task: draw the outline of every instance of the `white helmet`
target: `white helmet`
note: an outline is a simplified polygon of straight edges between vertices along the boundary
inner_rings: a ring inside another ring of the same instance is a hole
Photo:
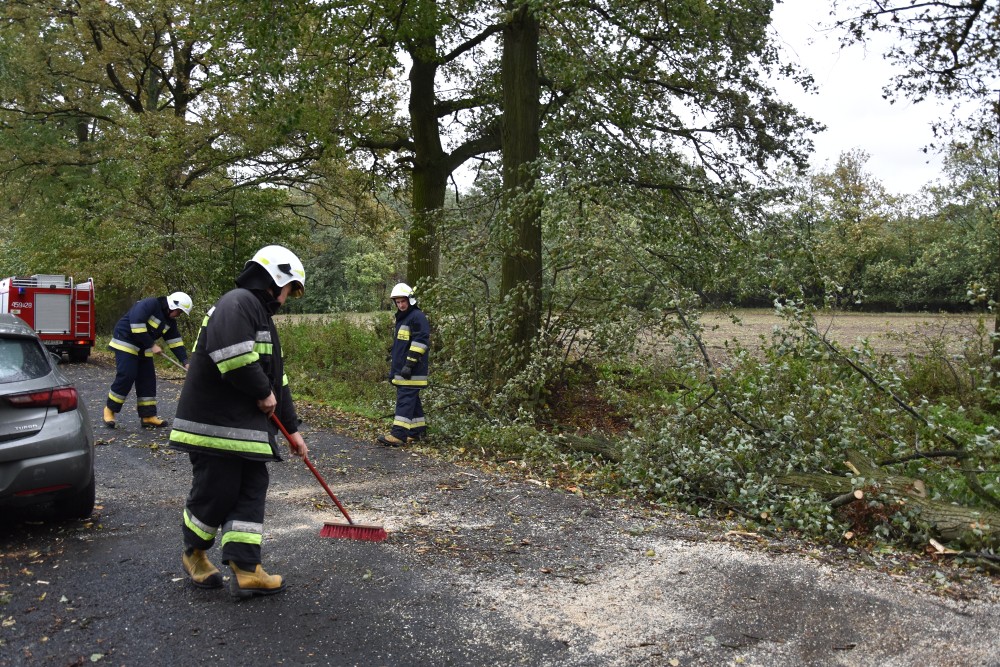
[[[417,301],[413,295],[413,291],[411,287],[404,283],[398,283],[393,288],[390,295],[390,299],[394,299],[398,297],[409,297],[409,305],[416,305]]]
[[[270,245],[260,249],[247,264],[254,262],[263,267],[269,274],[276,285],[280,288],[291,282],[298,282],[298,287],[292,291],[294,296],[300,296],[304,292],[305,272],[303,265],[297,256],[291,251],[281,245]]]
[[[171,294],[167,298],[167,303],[170,310],[179,310],[183,311],[185,315],[189,315],[193,304],[191,297],[186,293],[177,291]]]

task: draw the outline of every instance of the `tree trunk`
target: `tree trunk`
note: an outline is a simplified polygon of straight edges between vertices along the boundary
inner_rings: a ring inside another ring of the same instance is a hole
[[[412,197],[413,219],[410,225],[406,269],[406,280],[412,286],[422,279],[436,279],[439,273],[440,257],[440,248],[437,234],[439,220],[444,208],[447,185],[447,176],[432,167],[415,165],[412,175]]]
[[[997,309],[994,319],[994,330],[992,339],[991,374],[991,386],[995,389],[1000,389],[1000,309]],[[996,240],[997,266],[1000,266],[1000,151],[998,151],[997,182],[996,206],[993,212],[993,226]],[[997,283],[994,288],[994,299],[1000,297],[1000,273],[998,273]],[[994,407],[994,413],[998,409]]]
[[[965,545],[978,545],[984,542],[995,546],[1000,536],[1000,513],[987,509],[971,508],[928,498],[924,484],[921,480],[886,473],[858,453],[853,451],[848,454],[847,465],[866,480],[869,485],[864,497],[874,500],[881,499],[891,505],[898,504],[903,512],[916,507],[921,518],[931,525],[943,539]],[[836,496],[831,499],[831,505],[835,507],[859,500],[848,477],[823,473],[792,473],[775,479],[776,484],[811,489],[827,496]]]
[[[413,215],[409,235],[406,278],[411,287],[423,278],[435,279],[438,275],[440,250],[437,234],[438,221],[444,207],[449,171],[447,166],[448,158],[442,147],[436,109],[435,81],[437,70],[434,36],[427,37],[409,52],[413,62],[409,75],[410,85],[409,111],[414,151],[414,163],[412,173],[412,201]]]
[[[997,131],[994,137],[996,144],[996,152],[995,169],[996,177],[992,211],[993,219],[993,227],[996,243],[995,250],[1000,261],[1000,90],[996,90],[997,96],[995,111],[997,122]],[[991,386],[995,389],[1000,388],[1000,309],[997,309],[994,321],[994,332],[992,344],[991,371],[992,369]],[[1000,299],[1000,276],[995,286],[994,299]]]
[[[507,7],[512,22],[504,29],[501,69],[503,103],[502,148],[502,173],[511,237],[502,259],[501,294],[506,298],[513,299],[512,315],[514,319],[512,330],[513,360],[518,367],[525,363],[541,322],[542,240],[539,203],[534,192],[535,178],[533,170],[540,151],[539,129],[540,117],[538,58],[539,25],[536,17],[527,5],[508,0]]]

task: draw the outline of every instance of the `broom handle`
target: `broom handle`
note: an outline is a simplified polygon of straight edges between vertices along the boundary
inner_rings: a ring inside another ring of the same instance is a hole
[[[308,458],[307,456],[302,456],[303,460],[307,466],[325,490],[349,523],[353,525],[354,523],[347,511]],[[271,418],[278,427],[287,440],[291,443],[291,436],[276,414],[272,412]]]
[[[159,353],[161,355],[170,362],[182,370],[186,373],[187,369],[183,365],[178,362],[161,350]]]
[[[350,525],[354,525],[353,521],[345,508],[329,487],[307,456],[302,456],[303,460],[309,469],[313,474],[336,505]],[[291,435],[284,426],[275,413],[271,413],[271,418],[278,427],[290,444],[291,442]],[[182,365],[167,355],[161,349],[160,354],[169,361],[186,373],[187,369]]]

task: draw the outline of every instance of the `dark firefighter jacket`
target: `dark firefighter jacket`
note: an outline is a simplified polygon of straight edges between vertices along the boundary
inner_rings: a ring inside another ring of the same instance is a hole
[[[181,450],[242,457],[254,460],[281,460],[275,436],[276,431],[266,415],[258,409],[257,401],[266,398],[272,390],[277,398],[276,414],[290,432],[297,431],[298,421],[284,372],[279,339],[271,316],[278,304],[264,293],[237,288],[225,294],[207,314],[195,345],[170,436],[170,445]]]
[[[397,311],[393,344],[391,352],[390,380],[393,385],[402,386],[426,387],[428,383],[428,355],[430,340],[430,333],[428,321],[424,313],[416,305],[412,305],[405,311]],[[400,375],[400,371],[406,363],[412,366],[412,374],[410,379],[405,379]]]
[[[136,302],[118,322],[113,331],[113,337],[109,344],[111,348],[138,356],[153,357],[151,350],[157,339],[162,337],[167,345],[182,364],[186,363],[188,356],[181,336],[178,330],[176,321],[170,317],[166,297],[149,297]]]

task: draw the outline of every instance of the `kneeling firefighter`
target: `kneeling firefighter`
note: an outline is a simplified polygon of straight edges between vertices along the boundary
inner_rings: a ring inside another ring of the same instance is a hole
[[[174,292],[168,296],[150,297],[136,302],[116,324],[109,346],[114,350],[117,370],[115,380],[111,386],[103,413],[104,426],[115,429],[118,415],[134,384],[136,390],[137,408],[141,424],[145,428],[166,427],[168,422],[157,416],[156,379],[153,355],[163,352],[156,342],[161,336],[182,365],[186,365],[188,356],[175,319],[181,314],[190,314],[193,302],[185,292]]]
[[[193,585],[204,588],[221,588],[224,578],[205,553],[220,539],[222,561],[231,568],[230,592],[237,598],[277,593],[285,587],[282,576],[269,574],[262,567],[261,551],[266,497],[269,485],[268,461],[281,461],[271,414],[275,414],[291,433],[289,443],[292,453],[303,458],[309,452],[298,430],[298,420],[284,370],[279,337],[272,317],[289,296],[299,296],[304,292],[305,272],[299,257],[283,246],[272,245],[259,249],[236,280],[237,287],[223,295],[206,316],[194,348],[170,438],[170,446],[188,452],[192,468],[192,484],[182,516],[183,555],[182,564]]]

